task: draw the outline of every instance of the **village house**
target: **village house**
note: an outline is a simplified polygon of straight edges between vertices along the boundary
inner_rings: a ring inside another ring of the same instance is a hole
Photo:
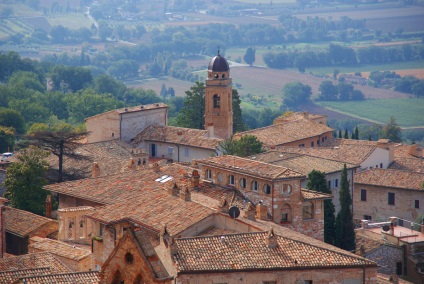
[[[395,217],[391,217],[382,222],[375,223],[367,220],[363,220],[361,228],[356,230],[356,254],[363,256],[378,263],[380,272],[391,276],[394,280],[402,278],[414,283],[422,283],[424,279],[424,218],[421,223],[416,223]]]
[[[341,175],[344,165],[346,165],[347,171],[347,177],[348,181],[352,181],[355,172],[359,165],[356,165],[328,159],[320,157],[316,157],[304,154],[288,153],[281,151],[270,150],[266,152],[248,157],[251,159],[285,167],[297,171],[306,177],[301,180],[301,187],[306,189],[308,181],[308,175],[312,170],[319,171],[325,174],[328,188],[330,189],[333,197],[332,200],[335,206],[336,214],[340,209],[339,193],[340,189]],[[353,194],[353,182],[349,183],[351,194]]]
[[[306,112],[288,112],[278,117],[274,120],[274,124],[279,124],[304,118],[318,123],[321,124],[326,125],[327,123],[327,116],[319,114],[314,114]]]
[[[276,146],[312,147],[317,147],[326,141],[332,139],[332,133],[333,129],[321,123],[302,117],[296,120],[290,120],[264,127],[246,131],[234,134],[234,139],[238,139],[246,135],[253,135],[260,141],[261,141],[266,148],[272,148]]]
[[[5,252],[15,255],[20,255],[28,253],[28,248],[31,238],[36,236],[44,238],[57,233],[59,226],[59,221],[37,215],[30,212],[14,208],[7,206],[3,206],[2,215],[5,232],[5,243],[6,247]]]
[[[118,139],[128,143],[140,132],[144,130],[148,126],[153,124],[165,126],[168,124],[168,119],[167,114],[168,110],[168,106],[162,103],[154,103],[156,104],[142,105],[131,107],[127,107],[120,109],[113,110],[87,118],[85,120],[86,128],[89,133],[86,141],[89,143]]]
[[[353,205],[353,210],[354,218],[360,220],[364,219],[369,220],[386,220],[394,214],[400,219],[411,220],[415,220],[420,216],[424,216],[424,190],[423,186],[424,178],[424,173],[414,172],[399,170],[374,168],[355,174],[354,184]]]
[[[390,169],[394,169],[412,171],[424,173],[424,158],[422,152],[422,148],[416,144],[410,145],[400,144],[396,144],[394,148],[394,159],[393,163],[389,167]]]

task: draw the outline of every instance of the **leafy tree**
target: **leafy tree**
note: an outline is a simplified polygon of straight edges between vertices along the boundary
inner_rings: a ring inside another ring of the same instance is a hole
[[[60,90],[64,92],[68,92],[70,90],[74,92],[83,89],[92,83],[93,78],[91,72],[88,68],[84,67],[62,66],[55,66],[52,71],[51,77],[55,90]]]
[[[250,135],[245,135],[238,139],[234,139],[231,137],[227,139],[220,143],[220,147],[223,152],[223,154],[228,155],[234,155],[242,157],[245,157],[264,152],[263,143],[256,138],[256,136]]]
[[[285,85],[282,90],[283,96],[283,104],[289,108],[293,108],[294,109],[298,108],[301,104],[306,104],[309,100],[312,93],[310,85],[306,85],[299,82],[292,82]]]
[[[63,26],[61,25],[57,25],[59,26],[55,26],[51,29],[50,34],[52,38],[52,42],[57,43],[64,43],[69,34],[69,30]]]
[[[4,108],[0,108],[0,126],[11,127],[13,127],[18,133],[23,134],[25,131],[25,122],[22,116],[18,111],[10,109]]]
[[[252,66],[255,60],[255,54],[256,50],[253,48],[249,47],[249,49],[248,47],[244,56],[243,55],[243,60],[248,64],[251,66]]]
[[[329,199],[324,201],[324,241],[330,244],[334,244],[335,230],[335,208],[333,203],[331,199]],[[331,194],[331,190],[327,186],[327,182],[325,176],[325,174],[319,171],[312,170],[308,175],[307,189],[325,193]]]
[[[343,82],[338,84],[339,96],[339,100],[346,101],[351,99],[354,88],[352,84],[344,83]]]
[[[355,248],[355,237],[353,217],[351,206],[352,206],[352,201],[349,188],[349,182],[347,179],[347,170],[345,164],[341,174],[340,195],[340,202],[341,208],[336,218],[336,225],[335,242],[334,244],[338,247],[348,251],[353,251]]]
[[[4,185],[7,188],[4,196],[9,199],[12,207],[32,212],[36,214],[43,215],[45,206],[44,203],[46,199],[47,193],[42,187],[47,184],[45,176],[48,165],[43,159],[47,157],[49,153],[31,146],[29,148],[21,150],[17,157],[18,161],[14,163],[8,168]]]
[[[385,126],[384,125],[382,136],[384,138],[390,139],[393,142],[402,142],[401,133],[401,129],[396,122],[396,119],[392,116],[391,115],[389,123]]]
[[[68,124],[61,124],[49,129],[40,129],[36,131],[29,131],[29,133],[26,137],[29,141],[30,144],[38,147],[49,152],[58,157],[59,161],[58,172],[58,182],[61,182],[63,179],[63,161],[64,157],[77,158],[81,158],[81,156],[74,151],[80,144],[81,139],[85,138],[88,134],[87,132],[83,131],[76,131],[73,127]]]
[[[15,132],[14,128],[9,127],[5,127],[0,125],[0,153],[14,151],[12,150],[15,142]]]
[[[160,96],[164,98],[165,100],[166,96],[167,98],[168,92],[166,88],[165,84],[162,84],[160,94]]]
[[[419,97],[424,97],[424,80],[420,80],[420,81],[412,85],[411,89],[413,94],[418,98]]]
[[[241,101],[237,90],[236,89],[232,89],[232,97],[233,117],[233,131],[234,133],[241,132],[246,130],[246,126],[243,122],[242,113],[241,106],[240,108]]]
[[[123,101],[124,97],[123,96],[127,88],[126,87],[123,83],[105,74],[101,74],[94,79],[94,90],[99,94],[103,94],[110,93],[116,98]]]
[[[171,98],[174,98],[175,96],[175,91],[173,87],[169,87],[167,92]]]
[[[319,98],[321,100],[327,100],[331,101],[339,99],[338,98],[338,90],[336,86],[334,86],[332,82],[328,80],[321,82],[319,89],[320,93]]]

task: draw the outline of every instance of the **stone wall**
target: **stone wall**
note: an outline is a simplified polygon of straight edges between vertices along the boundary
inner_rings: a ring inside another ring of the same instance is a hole
[[[378,271],[381,273],[392,275],[396,275],[396,266],[397,262],[403,262],[403,256],[401,248],[390,244],[386,244],[380,246],[376,249],[365,255],[364,257],[376,262],[380,267]]]

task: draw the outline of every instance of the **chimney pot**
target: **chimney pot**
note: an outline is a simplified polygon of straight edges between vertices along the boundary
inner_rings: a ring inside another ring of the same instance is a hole
[[[92,165],[92,178],[96,178],[100,176],[100,168],[97,162],[94,162]]]
[[[267,220],[268,218],[268,207],[261,202],[256,206],[256,218],[262,220]]]
[[[47,218],[51,218],[52,210],[52,196],[50,195],[48,195],[46,199],[45,207],[46,205],[45,211],[45,215]]]
[[[170,187],[168,187],[168,193],[172,196],[178,196],[178,194],[180,191],[180,189],[178,185],[176,184],[178,183],[172,183],[174,184]]]
[[[268,232],[266,240],[266,242],[269,248],[276,248],[278,245],[278,241],[277,237],[274,232],[272,227]]]
[[[219,208],[218,208],[221,213],[228,214],[229,212],[229,205],[225,197],[223,196],[219,204]]]
[[[255,217],[256,211],[254,207],[251,203],[252,202],[249,202],[244,212],[245,219],[246,218],[250,220],[254,220],[255,222],[256,218]]]
[[[188,187],[184,186],[180,191],[180,198],[185,201],[191,201],[191,194],[189,190],[188,191]]]
[[[207,123],[207,128],[208,134],[210,138],[214,138],[215,137],[214,130],[214,126],[212,122],[208,122],[210,123]]]
[[[193,170],[192,173],[191,182],[192,180],[192,187],[196,188],[199,187],[200,176],[197,170]]]

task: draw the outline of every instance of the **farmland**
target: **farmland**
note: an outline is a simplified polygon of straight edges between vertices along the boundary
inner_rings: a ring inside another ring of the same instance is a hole
[[[387,123],[392,115],[395,117],[398,124],[403,127],[424,127],[424,114],[423,110],[424,102],[424,98],[411,98],[409,99],[389,99],[369,100],[357,102],[320,102],[318,104],[330,109],[334,110],[359,118],[363,118],[376,123]]]

